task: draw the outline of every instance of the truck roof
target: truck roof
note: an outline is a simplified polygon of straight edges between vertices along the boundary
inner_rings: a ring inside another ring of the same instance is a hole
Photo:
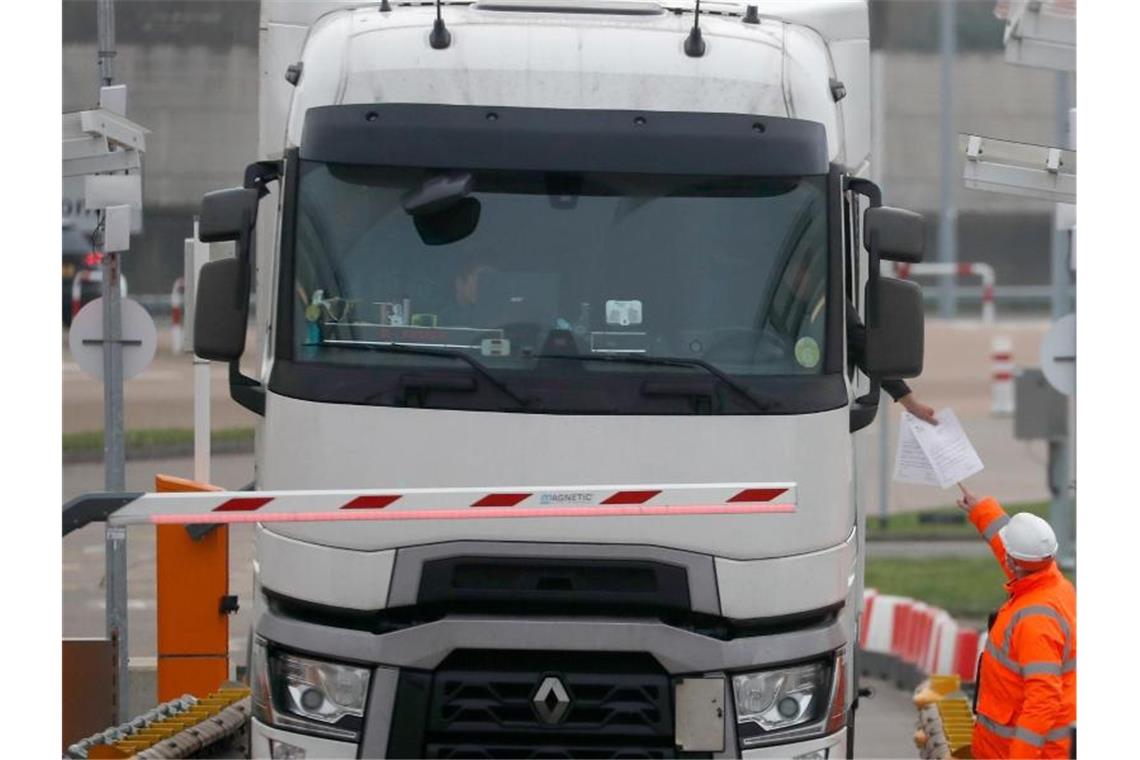
[[[702,14],[716,15],[723,14],[742,15],[747,5],[756,5],[761,16],[776,18],[812,28],[827,40],[866,39],[869,35],[867,0],[752,0],[748,2],[737,0],[703,0]],[[619,13],[623,7],[643,6],[671,11],[693,11],[696,0],[505,0],[478,2],[474,0],[445,0],[443,6],[470,5],[500,5],[515,4],[539,10],[543,5],[548,12],[552,6],[577,10],[590,9],[603,14],[607,8]],[[358,0],[262,0],[262,26],[272,23],[310,27],[321,15],[341,8],[378,7],[379,2],[369,3]],[[418,7],[422,2],[399,2],[391,2],[393,7]]]
[[[535,107],[727,112],[796,117],[822,123],[827,133],[830,159],[857,165],[866,152],[864,144],[851,145],[851,126],[859,124],[866,107],[856,102],[848,124],[827,83],[844,77],[839,69],[852,58],[834,55],[839,46],[855,45],[855,80],[867,78],[858,65],[866,66],[866,3],[862,0],[815,2],[772,0],[759,3],[760,24],[743,24],[744,3],[702,2],[701,28],[709,50],[699,60],[686,56],[682,47],[693,22],[692,3],[661,3],[642,0],[483,0],[473,3],[446,3],[444,18],[455,42],[447,49],[433,50],[426,39],[436,12],[432,5],[394,3],[391,13],[335,0],[323,3],[269,3],[270,32],[275,24],[302,23],[316,15],[303,49],[303,73],[293,92],[281,91],[281,99],[292,95],[285,144],[298,145],[307,108],[344,103],[407,102]],[[267,115],[279,125],[284,119],[284,103],[278,101],[279,116]],[[266,83],[280,90],[279,75]],[[267,131],[280,141],[280,126]],[[854,100],[867,100],[865,89]],[[281,51],[269,51],[280,62]],[[267,134],[264,111],[262,137]]]

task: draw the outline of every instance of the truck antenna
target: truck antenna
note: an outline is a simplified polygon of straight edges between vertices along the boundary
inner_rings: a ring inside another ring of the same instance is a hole
[[[437,16],[434,22],[432,30],[429,37],[429,42],[432,48],[437,50],[449,48],[451,41],[451,34],[447,29],[442,19],[441,10],[441,0],[436,0],[436,4]]]
[[[690,57],[701,57],[704,55],[706,48],[699,25],[700,9],[700,0],[696,0],[694,24],[684,44],[684,52]]]

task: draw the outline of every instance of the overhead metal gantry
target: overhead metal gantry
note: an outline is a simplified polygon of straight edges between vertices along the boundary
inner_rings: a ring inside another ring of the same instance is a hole
[[[1076,0],[1004,0],[997,5],[996,15],[1006,20],[1004,37],[1006,62],[1014,64],[1072,72],[1076,70]]]
[[[1051,202],[1073,204],[1076,200],[1076,151],[1055,147],[1022,143],[977,135],[959,134],[959,146],[965,152],[964,183],[968,188],[1038,199]]]

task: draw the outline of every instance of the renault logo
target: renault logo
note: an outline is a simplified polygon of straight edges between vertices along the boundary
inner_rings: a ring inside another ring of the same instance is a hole
[[[554,676],[548,676],[541,682],[532,699],[535,710],[540,720],[548,724],[556,724],[563,718],[570,705],[570,699],[565,687],[561,680]]]

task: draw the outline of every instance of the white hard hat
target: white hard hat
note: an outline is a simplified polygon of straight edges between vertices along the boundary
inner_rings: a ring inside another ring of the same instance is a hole
[[[1053,530],[1047,521],[1033,514],[1026,512],[1021,512],[1014,515],[1006,526],[1000,529],[999,533],[1005,545],[1007,553],[1015,559],[1026,561],[1038,561],[1056,556],[1058,544]]]

